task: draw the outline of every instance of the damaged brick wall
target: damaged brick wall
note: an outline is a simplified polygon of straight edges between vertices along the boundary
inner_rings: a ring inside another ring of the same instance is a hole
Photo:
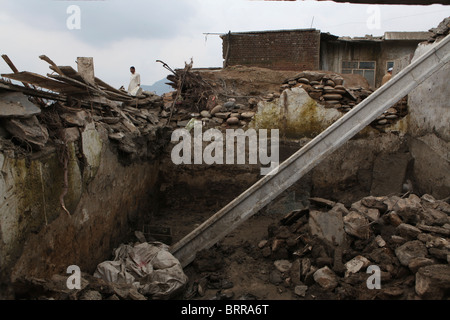
[[[223,57],[225,61],[225,66],[242,65],[254,66],[278,70],[316,70],[319,68],[320,52],[320,31],[313,29],[305,29],[303,30],[271,31],[256,33],[231,33],[221,36],[223,40]]]

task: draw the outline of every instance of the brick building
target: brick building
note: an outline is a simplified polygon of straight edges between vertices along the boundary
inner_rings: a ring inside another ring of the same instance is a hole
[[[301,29],[297,30],[281,30],[257,32],[250,32],[230,33],[222,35],[223,47],[224,66],[241,65],[262,67],[277,70],[315,70],[319,68],[320,58],[320,31],[315,29]]]
[[[430,32],[386,32],[383,36],[377,37],[369,36],[352,38],[335,36],[328,33],[323,33],[315,29],[295,29],[293,30],[278,30],[270,31],[229,33],[221,35],[224,67],[236,65],[253,66],[267,68],[275,70],[326,70],[341,73],[351,73],[363,75],[372,87],[377,87],[381,84],[381,80],[388,67],[395,67],[393,62],[407,59],[407,65],[419,43],[428,39]]]

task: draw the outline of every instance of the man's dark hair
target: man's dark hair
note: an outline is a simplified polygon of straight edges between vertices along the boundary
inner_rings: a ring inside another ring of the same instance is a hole
[[[135,67],[133,66],[131,66],[130,69],[135,69]]]

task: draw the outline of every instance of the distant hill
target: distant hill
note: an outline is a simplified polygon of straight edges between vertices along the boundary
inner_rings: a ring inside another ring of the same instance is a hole
[[[152,85],[141,85],[141,86],[144,91],[154,92],[158,95],[162,95],[163,94],[175,90],[170,86],[165,83],[170,81],[165,78],[162,79],[156,82]]]

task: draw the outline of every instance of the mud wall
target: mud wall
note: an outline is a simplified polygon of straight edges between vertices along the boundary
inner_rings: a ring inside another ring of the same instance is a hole
[[[415,186],[419,192],[426,192],[431,194],[437,199],[450,196],[450,151],[450,93],[448,89],[448,80],[450,76],[450,66],[447,64],[424,82],[408,95],[409,111],[410,109],[408,132],[411,137],[409,145],[412,154],[414,158],[414,172]],[[417,59],[422,53],[429,49],[432,44],[420,44],[417,49],[413,60]]]
[[[124,166],[108,140],[107,131],[101,126],[97,127],[92,123],[82,130],[80,144],[69,143],[70,157],[68,164],[68,191],[64,199],[69,215],[61,209],[60,196],[62,192],[64,171],[56,150],[51,150],[45,154],[37,154],[31,159],[16,159],[6,154],[0,154],[0,164],[2,176],[0,183],[0,192],[3,196],[0,200],[0,256],[1,280],[5,283],[25,277],[34,277],[45,278],[57,273],[65,273],[68,266],[77,264],[83,272],[93,272],[97,264],[110,256],[112,248],[128,237],[147,217],[156,204],[157,198],[155,193],[158,176],[158,162],[135,162]]]

